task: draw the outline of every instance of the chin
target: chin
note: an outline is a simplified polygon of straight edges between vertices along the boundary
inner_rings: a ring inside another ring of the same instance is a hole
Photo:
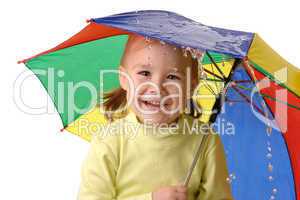
[[[145,122],[143,123],[158,124],[167,124],[171,123],[177,119],[179,115],[179,114],[168,115],[163,113],[158,113],[156,114],[144,116],[142,120]]]

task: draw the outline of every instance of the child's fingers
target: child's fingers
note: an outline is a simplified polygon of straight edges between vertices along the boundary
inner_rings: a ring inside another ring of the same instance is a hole
[[[176,196],[175,199],[178,200],[187,200],[187,194],[186,193],[178,192],[177,192],[175,196]]]

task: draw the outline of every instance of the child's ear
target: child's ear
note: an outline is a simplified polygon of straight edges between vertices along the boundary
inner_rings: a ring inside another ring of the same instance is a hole
[[[128,85],[127,77],[123,74],[126,73],[126,69],[122,66],[120,64],[119,71],[119,80],[121,88],[127,91]]]

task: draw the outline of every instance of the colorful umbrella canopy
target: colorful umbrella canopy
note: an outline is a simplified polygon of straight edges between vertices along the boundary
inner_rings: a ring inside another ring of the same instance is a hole
[[[91,132],[97,123],[106,123],[105,118],[95,106],[99,99],[98,90],[108,91],[119,86],[117,74],[103,75],[99,82],[99,71],[106,69],[117,69],[129,34],[134,33],[165,42],[183,48],[192,48],[206,52],[202,62],[205,73],[201,79],[202,86],[198,90],[198,94],[209,94],[211,98],[198,98],[197,101],[206,112],[201,116],[200,120],[213,123],[217,129],[233,124],[234,134],[222,134],[221,138],[224,145],[230,174],[227,180],[231,183],[234,199],[300,199],[300,137],[297,133],[300,127],[300,71],[281,57],[255,33],[230,30],[208,26],[202,24],[174,13],[165,11],[148,10],[117,14],[107,17],[91,19],[86,27],[66,41],[49,50],[22,61],[28,68],[34,72],[50,95],[62,120],[65,129],[87,140],[91,138]],[[221,101],[220,94],[225,94],[225,102]],[[91,87],[87,88],[81,87],[82,83]],[[267,86],[262,85],[266,82]]]

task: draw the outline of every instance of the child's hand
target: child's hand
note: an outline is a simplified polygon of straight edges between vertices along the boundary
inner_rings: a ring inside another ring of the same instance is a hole
[[[161,188],[156,191],[152,193],[152,200],[187,200],[187,188],[184,186],[181,185],[177,186],[173,186],[165,187]]]

